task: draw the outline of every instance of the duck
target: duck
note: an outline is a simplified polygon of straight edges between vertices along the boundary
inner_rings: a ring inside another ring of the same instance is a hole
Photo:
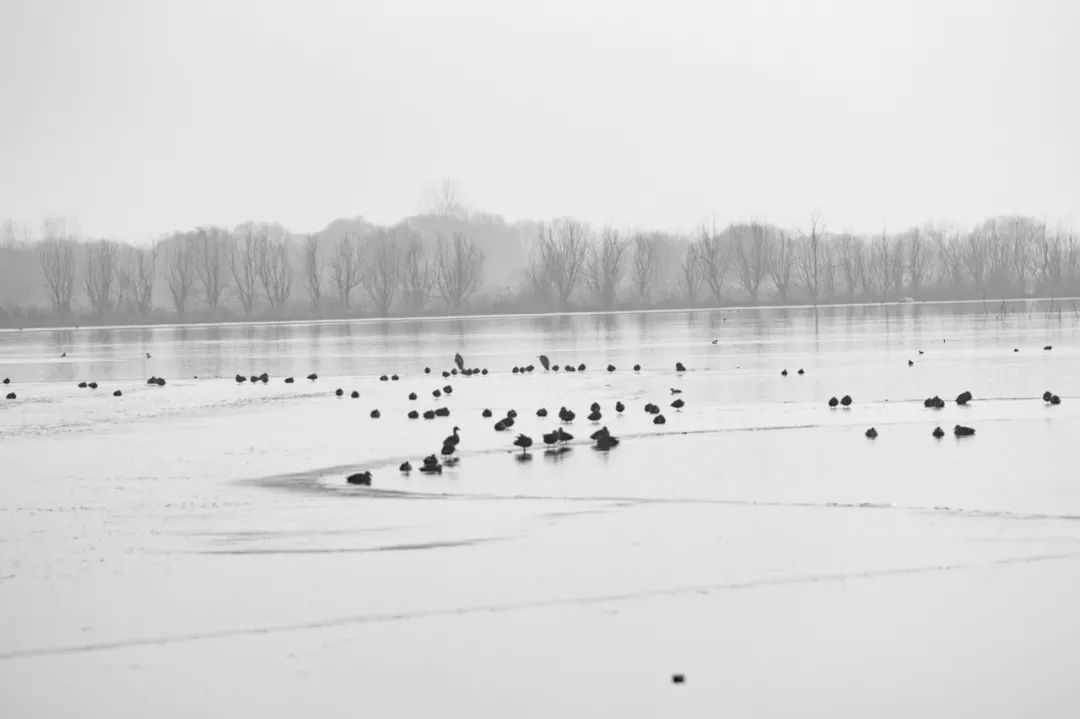
[[[444,370],[441,374],[443,378],[447,378],[451,377],[450,372]]]
[[[488,370],[487,368],[483,368],[480,372],[481,375],[484,376],[488,375]]]
[[[785,368],[781,371],[781,375],[785,377],[788,376],[788,372]]]
[[[828,404],[829,408],[834,408],[838,406],[839,404],[839,400],[834,396],[829,399]]]
[[[238,373],[235,377],[235,379],[236,383],[240,384],[246,382],[247,378],[239,374]]]
[[[536,416],[539,417],[543,418],[548,416],[548,411],[544,408],[539,408],[536,412]]]
[[[677,394],[681,394],[683,390],[675,388],[670,388],[670,394],[674,395]]]
[[[908,359],[907,363],[909,367],[915,366],[913,360],[909,359]]]
[[[567,364],[563,366],[566,372],[574,372],[577,370],[576,369],[573,365]]]
[[[956,403],[961,406],[965,405],[972,400],[973,396],[970,391],[964,391],[956,397]]]
[[[532,438],[524,434],[519,434],[512,444],[522,449],[522,455],[524,456],[528,448],[532,446],[533,442]]]
[[[637,372],[641,371],[641,365],[639,364],[635,364],[633,367],[633,371]]]
[[[17,396],[15,392],[9,392],[6,396],[7,401],[8,400],[13,400],[17,399]]]
[[[603,436],[609,436],[610,432],[606,426],[604,426],[599,429],[595,431],[590,435],[590,439],[595,440]]]
[[[368,471],[352,474],[347,477],[346,483],[366,486],[370,486],[372,479],[372,473]]]
[[[344,393],[343,389],[339,388],[338,387],[335,391],[335,395],[338,397],[342,397]]]
[[[464,369],[464,361],[462,355],[459,353],[455,353],[454,362],[457,366],[459,370]]]
[[[381,417],[381,412],[377,409],[373,409],[370,413],[370,417],[373,419],[377,419]]]
[[[945,433],[939,425],[932,431],[932,436],[939,439],[943,437]]]
[[[460,438],[459,434],[460,428],[454,425],[451,435],[447,436],[443,441],[443,445],[451,445],[456,446],[460,442]]]
[[[877,438],[878,434],[877,430],[873,427],[872,427],[865,431],[865,437],[872,439]]]
[[[388,375],[384,374],[378,378],[379,380],[384,382],[389,381],[389,379]]]
[[[548,433],[544,433],[542,436],[544,443],[548,445],[555,445],[559,440],[559,435],[557,431],[553,431]]]
[[[954,430],[954,435],[958,437],[967,436],[971,436],[975,434],[975,430],[973,428],[960,425],[955,425]]]
[[[670,406],[678,410],[685,406],[684,400],[678,398],[672,402]]]
[[[619,440],[615,437],[608,435],[603,435],[595,440],[595,449],[603,451],[607,451],[619,444]]]
[[[451,368],[449,372],[451,376],[457,376],[458,372],[458,368]]]
[[[1045,351],[1049,351],[1053,349],[1052,345],[1047,345],[1043,347],[1044,352]]]
[[[411,473],[412,467],[409,461],[404,461],[399,467],[399,471],[406,473]]]
[[[452,394],[453,390],[452,386],[448,385],[445,385],[442,390],[444,394],[448,395]]]
[[[592,422],[598,422],[602,417],[600,410],[593,410],[587,417],[588,420]]]
[[[1052,393],[1048,390],[1043,393],[1042,398],[1044,402],[1050,402],[1052,395]]]
[[[293,384],[295,380],[294,377],[289,376],[291,377],[287,377],[284,379],[284,383],[289,384]]]
[[[840,404],[844,407],[849,407],[852,403],[852,399],[850,395],[845,395],[840,399]]]
[[[426,410],[422,415],[425,420],[432,420],[437,416],[433,410]]]
[[[584,363],[580,363],[577,367],[577,371],[582,372],[586,371],[586,366]]]
[[[314,381],[318,379],[318,375],[316,373],[312,373],[307,376],[307,380]]]
[[[559,370],[559,365],[555,364],[551,366],[551,370],[555,372],[558,372]]]
[[[541,365],[545,371],[550,370],[550,363],[549,359],[546,355],[540,354],[542,355],[538,355],[538,359]]]
[[[354,390],[349,394],[351,398],[355,399],[359,398],[360,395],[358,391]]]
[[[95,382],[88,382],[87,387],[91,389],[97,389],[99,385]]]
[[[482,417],[487,418],[493,417],[492,416],[493,412],[489,409],[485,408],[482,412]]]
[[[9,385],[11,381],[9,377],[5,377],[2,381],[2,384],[7,385]]]
[[[609,363],[606,368],[609,373],[615,372],[616,371],[616,367],[612,364]]]
[[[676,362],[675,368],[677,372],[684,372],[685,370],[685,366],[680,362]]]
[[[115,390],[112,394],[113,397],[121,397],[122,395],[122,391],[120,390]]]
[[[419,471],[423,473],[431,473],[442,474],[442,465],[437,462],[433,464],[425,464],[419,468]]]
[[[658,406],[652,403],[647,403],[645,406],[645,412],[652,414],[659,414],[660,410]]]
[[[530,364],[524,367],[524,371],[528,373],[532,373],[535,369],[534,364]]]
[[[1057,395],[1052,395],[1050,399],[1050,404],[1053,405],[1060,405],[1061,401],[1060,397]]]
[[[432,391],[432,396],[437,399],[441,397],[442,393],[440,389],[436,389]]]
[[[625,406],[621,401],[617,401],[614,406],[617,413],[621,413],[625,410]]]
[[[515,423],[515,417],[508,414],[503,420],[504,426],[507,428],[513,427]]]
[[[665,418],[662,414],[658,414],[653,418],[653,423],[660,425],[667,423]]]
[[[450,410],[446,407],[439,407],[434,410],[434,415],[440,417],[446,417],[450,415]]]
[[[265,372],[264,372],[257,378],[266,385],[269,381],[269,375]]]
[[[570,441],[574,439],[573,435],[567,432],[560,427],[556,429],[557,436],[559,441],[564,443]]]
[[[599,403],[595,401],[591,403],[590,408],[591,411],[600,411],[601,408]]]
[[[573,411],[569,410],[565,407],[561,407],[559,413],[559,417],[562,422],[568,423],[572,422],[576,416]]]
[[[800,368],[797,372],[798,375],[804,375],[805,373],[804,369]]]
[[[501,419],[494,424],[494,430],[498,432],[504,431],[507,427],[505,419]]]
[[[408,419],[418,419],[420,415],[418,411],[416,410],[410,410],[407,415]]]
[[[429,366],[425,366],[424,370],[422,371],[426,374],[430,374],[431,373],[431,369]]]
[[[249,379],[249,381],[253,384],[259,381],[261,381],[260,380],[259,376],[255,375],[251,375]]]
[[[516,366],[515,365],[512,369],[512,374],[519,374],[519,368]]]
[[[409,401],[414,401],[418,399],[418,395],[414,392],[410,392],[408,396]]]

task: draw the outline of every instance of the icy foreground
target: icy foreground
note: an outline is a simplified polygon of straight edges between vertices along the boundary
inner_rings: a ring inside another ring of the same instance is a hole
[[[11,376],[19,399],[0,404],[0,717],[589,716],[1072,717],[1078,702],[1080,559],[1080,346],[1075,319],[1020,312],[1000,319],[962,307],[880,308],[556,318],[0,334],[0,377]],[[621,445],[605,454],[576,439],[568,452],[549,456],[539,445],[561,404],[579,412],[569,429],[582,441],[595,427],[583,418],[594,399]],[[435,452],[454,424],[462,427],[459,464],[438,476],[400,475],[397,464]],[[587,362],[586,373],[510,374],[542,351],[558,362]],[[447,380],[422,368],[448,369],[455,350],[491,375]],[[971,406],[925,409],[921,399],[938,393],[948,401],[967,388],[976,396]],[[511,455],[518,430],[535,438],[531,462]],[[932,439],[933,427],[975,426],[975,437]],[[450,418],[409,421],[406,411],[449,406]],[[375,474],[371,489],[346,486],[344,475],[367,468]],[[520,414],[512,432],[496,433],[491,424],[513,406]],[[266,371],[268,385],[237,385],[231,377]],[[658,428],[641,406],[659,403],[669,422]],[[828,396],[853,395],[851,410],[829,410]],[[686,408],[672,410],[670,387],[681,388]],[[1054,408],[1039,399],[1048,388],[1064,399]],[[151,373],[168,378],[165,388],[144,385]],[[447,383],[455,392],[436,400],[430,391]],[[74,387],[83,378],[101,383],[97,392]]]

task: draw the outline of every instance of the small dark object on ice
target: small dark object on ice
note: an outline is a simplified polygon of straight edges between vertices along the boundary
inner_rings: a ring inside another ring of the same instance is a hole
[[[397,374],[394,374],[390,376],[392,381],[397,381],[400,379],[398,375]]]
[[[670,406],[678,410],[682,408],[685,404],[683,400],[680,398],[672,402]]]
[[[936,438],[940,438],[944,436],[944,432],[940,426],[938,426],[932,431],[932,436]]]
[[[685,676],[682,674],[673,674],[671,679],[673,684],[685,684]]]
[[[828,404],[830,408],[834,408],[838,406],[839,402],[839,400],[834,396],[829,399]]]
[[[625,410],[625,406],[621,401],[617,401],[615,404],[615,408],[618,413],[620,413],[624,411]]]
[[[909,359],[908,362],[908,366],[910,367],[914,365],[914,363],[913,361]]]
[[[805,373],[803,369],[801,367],[797,372],[798,375],[804,375]]]
[[[407,417],[410,419],[415,419],[419,418],[419,412],[415,410],[412,410],[408,412]]]
[[[956,425],[954,428],[954,435],[958,437],[967,436],[971,436],[975,434],[975,430],[973,428],[960,425]]]
[[[878,434],[877,430],[873,427],[872,427],[865,431],[865,437],[872,439],[877,438]]]
[[[445,407],[441,407],[434,410],[434,415],[441,417],[446,417],[450,415],[450,409]]]
[[[532,438],[520,433],[513,444],[522,449],[522,455],[525,454],[527,449],[532,446],[533,442]]]
[[[121,397],[122,395],[122,391],[120,390],[116,390],[113,392],[113,396],[116,397]]]
[[[608,364],[606,369],[610,374],[610,372],[614,372],[616,369],[614,365],[612,364]]]
[[[16,393],[15,392],[11,392],[6,395],[6,399],[10,400],[14,400],[17,399]]]
[[[431,368],[429,367],[425,367],[424,369],[424,373],[426,374],[430,374],[431,372]]]
[[[344,392],[341,388],[339,388],[335,390],[335,395],[339,397],[343,396]]]
[[[482,417],[486,418],[490,418],[492,415],[492,413],[490,409],[484,409],[482,412]]]
[[[781,375],[785,377],[788,376],[788,372],[785,368],[781,371]]]
[[[852,403],[852,399],[850,395],[845,395],[840,399],[840,404],[844,407],[849,407]]]
[[[379,377],[379,381],[388,381],[389,379],[388,375],[387,375],[384,374]]]
[[[95,382],[89,382],[87,386],[91,389],[97,389],[99,385]]]
[[[308,381],[309,380],[314,381],[318,379],[318,375],[316,373],[312,373],[307,376]]]
[[[381,412],[377,409],[373,409],[370,413],[370,417],[374,419],[377,419],[381,417]]]
[[[6,385],[10,384],[11,380],[9,379],[11,378],[5,377],[2,382],[5,386]]]
[[[961,406],[965,405],[972,400],[973,397],[971,391],[965,391],[956,397],[956,403]]]
[[[286,377],[283,382],[287,384],[291,384],[295,381],[293,377]]]
[[[409,401],[410,400],[416,400],[417,396],[415,392],[411,392],[408,396]]]
[[[358,391],[355,390],[351,392],[350,396],[355,399],[360,397],[358,396],[360,396]]]
[[[435,412],[432,410],[426,410],[423,414],[423,418],[426,420],[431,420],[435,418]]]
[[[657,414],[654,418],[653,423],[658,425],[665,424],[666,420],[662,414]]]
[[[640,371],[641,370],[641,366],[640,364],[636,364],[633,366],[633,370],[636,372]]]
[[[370,471],[364,471],[366,472],[357,473],[347,476],[347,483],[367,486],[371,486],[372,475]]]
[[[1060,397],[1056,395],[1052,395],[1049,401],[1051,405],[1058,405],[1062,402],[1061,401]]]
[[[675,368],[677,372],[683,372],[685,371],[685,367],[681,362],[677,362]]]
[[[1045,351],[1049,351],[1052,350],[1052,346],[1050,345],[1048,345],[1043,348]]]
[[[411,472],[412,468],[411,464],[407,461],[405,461],[399,466],[399,470],[406,473]]]
[[[546,409],[545,408],[541,408],[536,411],[536,416],[541,417],[547,417],[548,413]]]
[[[238,373],[235,377],[236,384],[237,383],[243,383],[247,381],[246,377],[243,376],[239,374]]]

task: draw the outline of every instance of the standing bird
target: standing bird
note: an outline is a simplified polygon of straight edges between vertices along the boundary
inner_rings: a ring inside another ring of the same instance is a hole
[[[570,441],[574,439],[573,435],[565,431],[560,427],[556,429],[557,438],[561,442],[566,442]]]
[[[546,371],[550,369],[550,363],[549,359],[546,355],[540,354],[538,358],[542,367]]]
[[[316,373],[312,373],[307,376],[308,381],[309,380],[314,381],[318,379],[318,375]]]
[[[460,371],[464,369],[464,361],[462,355],[459,353],[455,353],[454,361]]]
[[[945,433],[939,425],[932,431],[932,436],[939,439],[943,437]]]
[[[641,370],[641,366],[640,364],[636,364],[633,366],[633,370],[636,372],[642,371]]]
[[[522,449],[522,456],[525,456],[527,450],[533,443],[533,439],[523,434],[519,434],[513,444]]]
[[[872,427],[865,431],[865,437],[872,439],[877,438],[878,434],[877,430],[873,427]]]
[[[590,410],[593,411],[600,411],[600,405],[599,403],[594,401],[590,406]]]
[[[852,399],[850,395],[845,395],[840,399],[840,404],[844,407],[849,407],[852,403]]]
[[[606,369],[610,374],[610,372],[614,372],[616,369],[614,365],[612,364],[608,364]]]
[[[482,417],[486,418],[490,418],[492,415],[492,413],[490,409],[485,408],[482,412]]]
[[[542,438],[545,444],[550,445],[554,445],[560,440],[559,434],[556,430],[552,432],[543,434]]]
[[[829,399],[828,404],[830,408],[834,408],[838,406],[839,402],[839,400],[834,396]]]
[[[338,387],[335,391],[335,395],[338,397],[342,397],[344,393],[343,389],[339,388]]]
[[[625,405],[620,401],[615,402],[615,408],[618,413],[622,413],[625,409]]]
[[[972,400],[973,396],[970,391],[965,391],[956,397],[956,403],[961,406],[965,405]]]
[[[561,407],[559,413],[559,417],[562,422],[568,423],[572,422],[576,416],[574,412],[564,407]]]
[[[666,423],[666,420],[662,414],[657,414],[654,418],[653,423],[656,424],[661,425]]]
[[[601,412],[597,409],[592,411],[591,411],[587,418],[590,422],[598,422],[602,417]]]
[[[546,409],[545,408],[541,408],[536,411],[536,416],[543,418],[543,417],[547,417],[548,413]]]
[[[684,406],[684,402],[680,397],[672,402],[670,406],[678,410],[679,410]]]
[[[785,377],[788,376],[788,372],[785,368],[781,371],[781,375]]]
[[[685,371],[685,367],[681,362],[677,362],[675,368],[677,372],[683,372]]]
[[[449,445],[456,446],[460,442],[459,431],[459,427],[455,426],[453,429],[452,434],[446,437],[443,442],[444,445]]]

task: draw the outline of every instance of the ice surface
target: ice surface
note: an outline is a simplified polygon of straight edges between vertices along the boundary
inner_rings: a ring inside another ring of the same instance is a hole
[[[1080,579],[1080,372],[1077,318],[1013,306],[1005,316],[980,304],[886,306],[410,321],[0,332],[0,377],[10,375],[18,400],[0,402],[0,715],[7,717],[282,716],[845,716],[1075,716],[1079,624],[1073,616]],[[400,474],[396,465],[436,452],[454,425],[461,426],[460,462],[440,475]],[[545,453],[539,435],[555,428],[560,404],[577,411],[568,452]],[[596,400],[620,445],[608,453],[591,449],[587,406]],[[586,362],[587,372],[510,374],[543,352],[560,364]],[[455,351],[490,375],[444,379],[421,369],[448,370]],[[449,418],[408,421],[406,412],[449,406]],[[345,485],[345,474],[365,469],[375,474],[371,489]],[[510,407],[519,412],[514,429],[498,434],[491,426]],[[527,462],[511,444],[520,430],[536,441]],[[265,372],[269,385],[235,384],[233,375]],[[658,403],[669,421],[658,427],[641,407]],[[948,401],[942,410],[925,409],[921,400],[936,393]],[[828,409],[827,399],[852,394],[851,409]],[[974,438],[952,437],[957,422],[977,428]],[[1048,388],[1064,399],[1054,408],[1039,399]],[[966,408],[950,401],[965,389],[976,397]],[[454,393],[435,400],[430,391],[447,383]],[[166,377],[166,387],[146,386],[150,375]],[[672,410],[673,386],[687,406]]]

